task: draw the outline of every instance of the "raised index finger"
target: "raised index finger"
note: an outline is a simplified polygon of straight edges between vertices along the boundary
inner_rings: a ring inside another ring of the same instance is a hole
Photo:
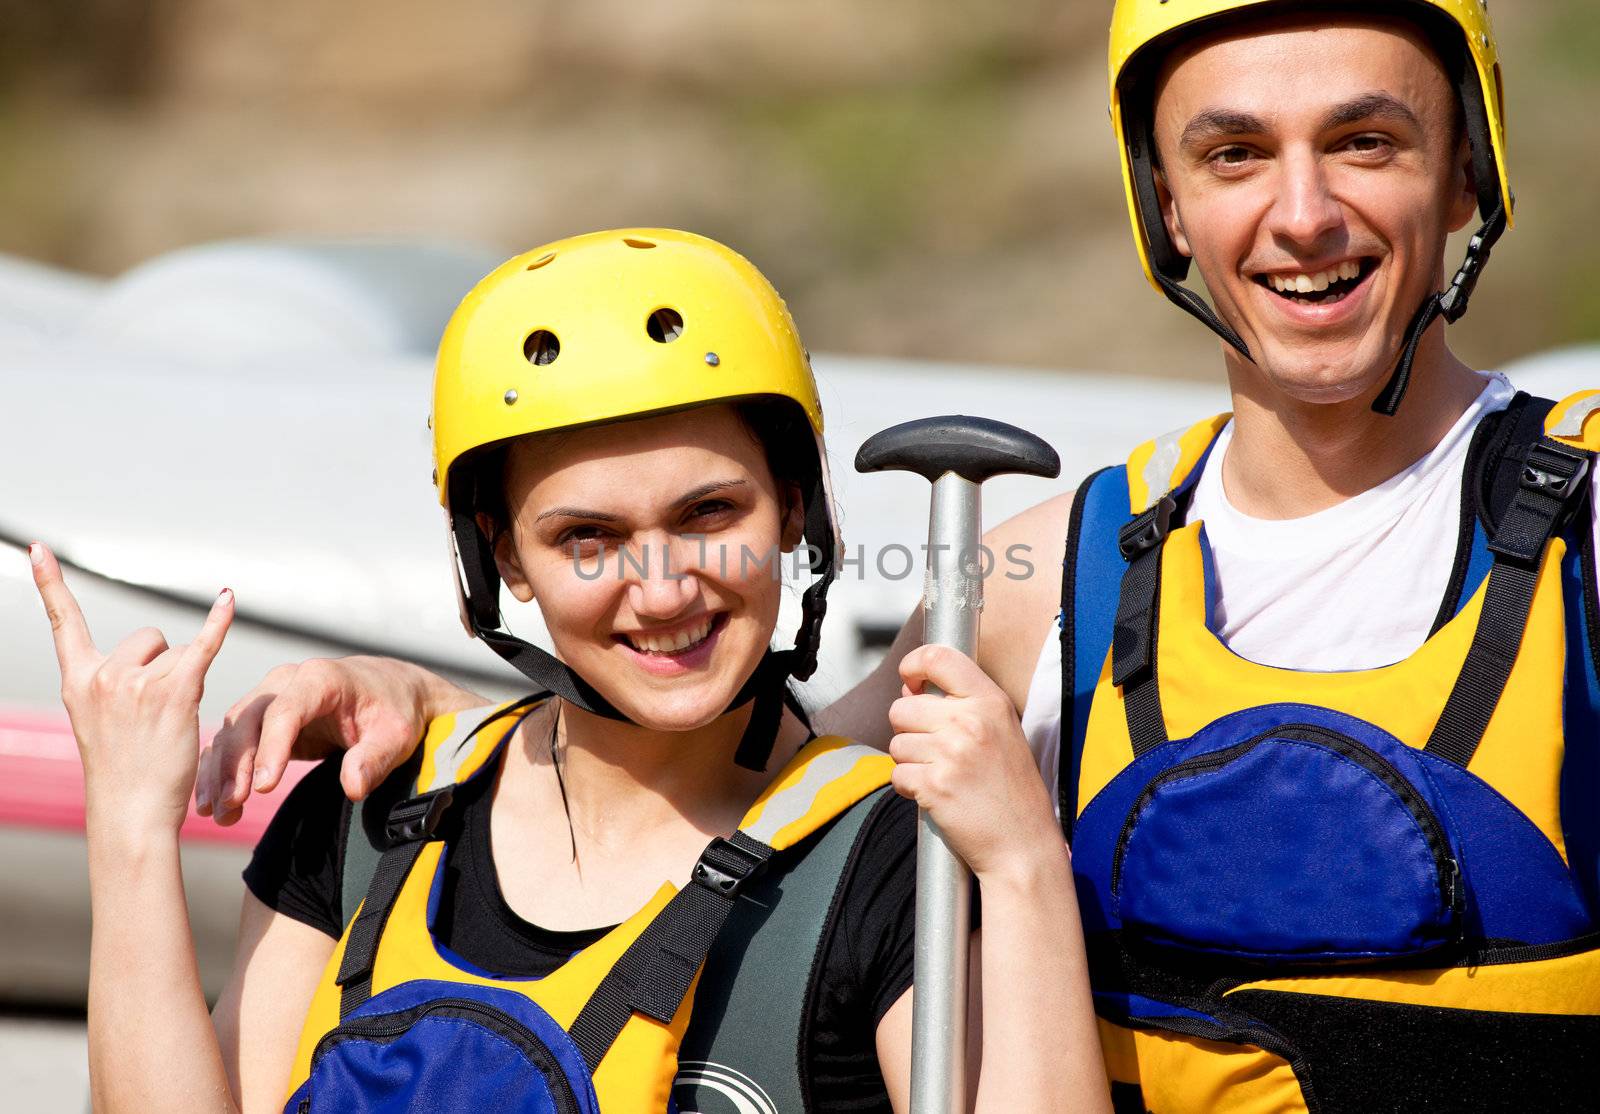
[[[34,580],[51,625],[54,643],[63,677],[86,661],[98,658],[98,652],[77,601],[66,585],[57,559],[45,545],[35,542],[28,549]]]
[[[177,668],[186,671],[194,680],[203,680],[204,675],[219,652],[234,615],[234,597],[231,589],[224,589],[214,602],[200,631],[186,650]]]

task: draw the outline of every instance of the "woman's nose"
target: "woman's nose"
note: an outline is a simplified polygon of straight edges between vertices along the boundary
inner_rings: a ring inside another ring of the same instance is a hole
[[[628,603],[636,615],[654,619],[670,619],[691,608],[700,595],[700,580],[696,575],[698,551],[692,544],[679,544],[681,539],[657,537],[641,543],[639,551],[624,559],[623,569],[628,581]]]

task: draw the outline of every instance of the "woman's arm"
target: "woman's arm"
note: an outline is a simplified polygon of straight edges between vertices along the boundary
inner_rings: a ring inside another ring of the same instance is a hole
[[[247,891],[243,900],[233,971],[211,1015],[232,1092],[246,1113],[282,1110],[301,1030],[320,979],[337,942],[321,930],[274,911]]]
[[[220,649],[234,611],[231,592],[222,592],[192,645],[171,647],[157,630],[136,631],[109,655],[101,655],[51,553],[37,544],[29,549],[35,580],[50,622],[62,678],[62,693],[84,766],[86,838],[90,873],[92,924],[88,1029],[91,1087],[96,1111],[237,1111],[226,1062],[202,994],[182,879],[179,834],[194,781],[198,752],[198,709],[206,673]],[[273,930],[248,917],[246,943],[253,953]]]
[[[1079,914],[1064,843],[1057,839],[1058,854],[1045,854],[1033,863],[1019,861],[1013,869],[977,879],[982,893],[984,926],[975,936],[981,969],[981,1054],[975,1110],[984,1111],[1018,1110],[1108,1112],[1111,1106],[1089,986]]]
[[[125,1111],[176,1110],[230,1112],[237,1110],[201,988],[182,882],[177,834],[130,824],[125,828],[104,814],[92,826],[88,841],[92,920],[88,1014],[89,1067],[94,1110],[101,1114]]]
[[[973,870],[982,897],[983,930],[974,936],[973,1032],[976,1060],[975,1111],[1110,1111],[1109,1097],[1089,989],[1086,960],[1068,854],[1009,697],[965,655],[937,645],[910,652],[900,666],[907,689],[890,710],[895,789],[931,812],[952,845]],[[880,1058],[885,1066],[909,1062],[909,1001],[901,1000],[879,1027]],[[926,684],[936,685],[945,695],[922,695]]]

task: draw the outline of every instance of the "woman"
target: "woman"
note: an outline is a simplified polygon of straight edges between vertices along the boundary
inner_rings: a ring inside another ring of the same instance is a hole
[[[662,1110],[713,1111],[719,1094],[742,1110],[907,1110],[915,800],[930,810],[979,879],[985,927],[974,934],[975,1110],[1104,1110],[1103,1085],[1066,850],[1006,698],[965,657],[929,653],[923,671],[947,696],[906,695],[893,767],[837,739],[813,739],[784,678],[809,673],[835,544],[814,382],[779,297],[743,258],[703,238],[656,229],[579,236],[517,257],[489,276],[462,302],[441,343],[433,420],[439,493],[452,521],[466,624],[545,690],[539,698],[435,721],[418,759],[350,816],[330,764],[311,773],[284,804],[250,866],[235,972],[208,1026],[185,912],[176,837],[195,778],[198,696],[233,613],[225,590],[193,645],[179,648],[144,630],[101,657],[50,553],[33,546],[34,575],[54,627],[66,702],[84,759],[94,922],[90,1004],[91,1069],[97,1110],[240,1109],[296,1109],[505,1101],[495,1085],[543,1087],[540,1109]],[[782,588],[775,566],[805,540],[821,557],[794,648],[769,650]],[[520,602],[538,601],[558,659],[503,631],[497,600],[501,581]]]

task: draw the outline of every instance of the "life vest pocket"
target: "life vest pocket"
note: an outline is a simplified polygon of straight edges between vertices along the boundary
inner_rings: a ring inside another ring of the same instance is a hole
[[[583,1057],[574,1042],[546,1012],[524,995],[493,987],[420,980],[401,984],[370,999],[322,1037],[313,1054],[309,1079],[289,1098],[284,1114],[317,1114],[358,1110],[371,1114],[393,1114],[422,1108],[442,1112],[524,1111],[530,1114],[599,1114],[598,1101]]]
[[[1462,900],[1460,871],[1443,824],[1428,803],[1383,754],[1344,733],[1314,724],[1288,724],[1176,764],[1150,780],[1128,814],[1114,851],[1110,888],[1123,924],[1147,940],[1245,959],[1369,960],[1416,956],[1451,943],[1460,935]]]

